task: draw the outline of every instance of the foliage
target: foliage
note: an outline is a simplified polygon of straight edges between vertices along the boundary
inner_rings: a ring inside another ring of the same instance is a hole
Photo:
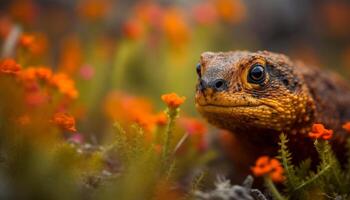
[[[333,151],[330,144],[327,140],[321,140],[315,139],[314,146],[317,151],[320,160],[314,172],[311,167],[311,158],[307,159],[301,162],[297,168],[293,163],[292,165],[292,154],[287,148],[288,139],[286,135],[282,133],[280,136],[280,147],[278,159],[280,159],[285,170],[285,174],[286,178],[283,184],[285,188],[285,193],[286,197],[283,197],[269,178],[265,178],[266,185],[273,195],[275,199],[300,199],[321,198],[325,197],[330,198],[348,198],[350,191],[348,186],[350,181],[348,174],[348,169],[343,169]]]

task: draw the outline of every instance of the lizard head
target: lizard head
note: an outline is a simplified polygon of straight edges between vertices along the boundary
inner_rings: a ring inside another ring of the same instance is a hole
[[[289,131],[310,121],[313,115],[313,100],[308,90],[303,81],[302,77],[294,67],[293,64],[286,56],[265,51],[254,52],[240,51],[235,51],[231,52],[217,52],[219,53],[207,52],[203,53],[197,66],[198,81],[196,89],[196,108],[210,123],[219,127],[233,131],[255,131],[259,130],[284,131]]]

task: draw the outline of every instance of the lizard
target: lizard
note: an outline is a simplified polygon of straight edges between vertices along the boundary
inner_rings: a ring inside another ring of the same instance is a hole
[[[322,123],[329,129],[333,129],[335,133],[331,141],[336,144],[337,155],[344,154],[344,143],[346,132],[341,128],[342,124],[350,119],[350,87],[347,82],[335,73],[317,67],[305,65],[300,61],[293,61],[285,55],[266,51],[251,52],[247,51],[231,51],[229,52],[205,52],[201,54],[199,63],[196,68],[198,79],[195,96],[195,105],[200,114],[211,124],[217,127],[228,130],[234,134],[235,138],[233,153],[237,160],[246,160],[243,166],[251,165],[257,157],[265,154],[274,156],[277,152],[280,133],[285,133],[289,139],[289,146],[297,161],[312,156],[313,142],[307,135],[314,123]]]

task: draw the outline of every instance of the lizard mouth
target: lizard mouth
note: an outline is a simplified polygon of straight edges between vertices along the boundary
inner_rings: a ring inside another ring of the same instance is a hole
[[[207,103],[201,104],[203,103],[196,103],[196,107],[198,111],[205,113],[225,113],[231,115],[239,115],[239,113],[253,112],[255,111],[264,110],[265,112],[269,110],[271,112],[275,112],[275,108],[267,104],[265,104],[261,102],[253,102],[255,103],[235,104],[229,104],[225,105],[219,104]]]
[[[249,108],[253,109],[256,108],[262,107],[266,107],[268,108],[269,106],[262,104],[245,104],[229,105],[211,104],[199,104],[197,103],[196,105],[197,109],[204,111],[211,112],[219,111],[222,112],[232,112],[232,110],[241,110]]]

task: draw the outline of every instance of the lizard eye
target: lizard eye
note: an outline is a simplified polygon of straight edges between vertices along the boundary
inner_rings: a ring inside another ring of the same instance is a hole
[[[266,77],[265,70],[263,66],[259,64],[254,64],[249,71],[248,76],[248,82],[255,84],[260,84],[264,82]]]
[[[196,71],[198,76],[201,77],[201,65],[199,62],[196,67]]]

